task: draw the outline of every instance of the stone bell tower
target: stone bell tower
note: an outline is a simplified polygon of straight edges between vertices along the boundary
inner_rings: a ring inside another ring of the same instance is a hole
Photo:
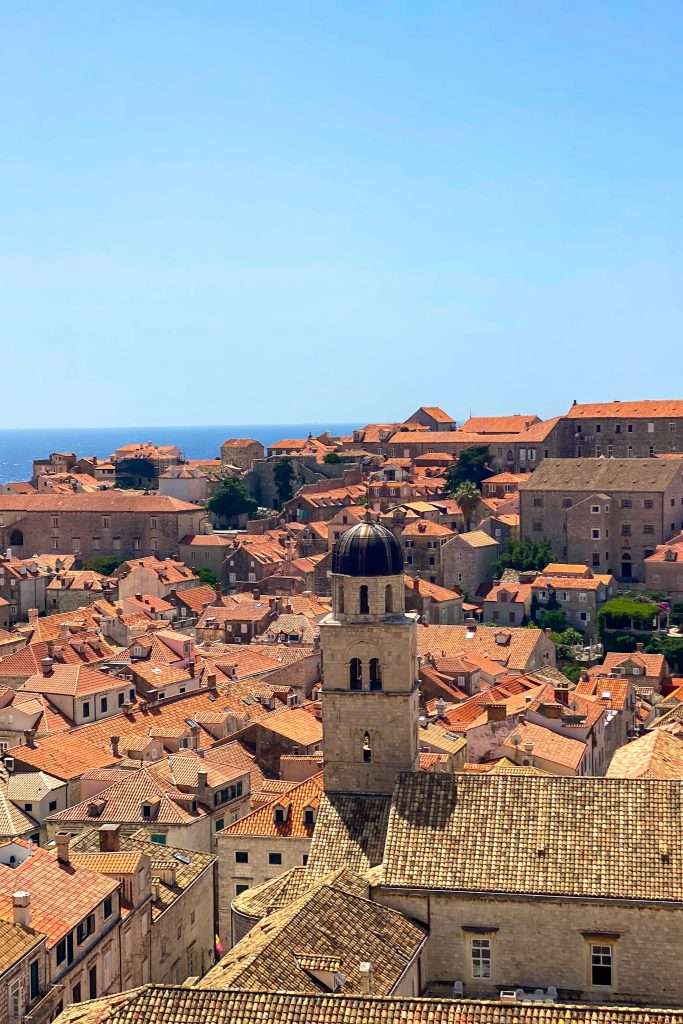
[[[320,624],[323,665],[322,707],[324,736],[324,785],[327,792],[391,794],[398,772],[418,769],[418,687],[416,677],[416,616],[405,613],[402,551],[397,540],[387,529],[367,519],[345,533],[334,548],[331,579],[333,610]]]

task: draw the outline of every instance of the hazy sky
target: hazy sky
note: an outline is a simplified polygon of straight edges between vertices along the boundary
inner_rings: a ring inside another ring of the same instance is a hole
[[[0,426],[248,423],[390,419],[407,415],[418,404],[440,403],[455,415],[516,412],[553,415],[577,400],[683,396],[683,3],[677,2],[428,2],[310,2],[48,2],[4,5],[0,17]]]

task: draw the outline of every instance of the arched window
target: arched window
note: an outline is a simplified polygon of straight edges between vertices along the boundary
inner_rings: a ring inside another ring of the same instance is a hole
[[[17,529],[12,531],[10,535],[9,542],[10,547],[19,546],[23,546],[24,540],[22,531]]]
[[[369,676],[370,690],[382,690],[381,666],[378,658],[372,658],[369,663]]]
[[[363,740],[362,748],[363,758],[364,763],[372,763],[372,751],[369,733],[365,732]]]
[[[385,588],[385,611],[388,613],[392,613],[394,609],[393,606],[393,589],[391,585],[387,584]]]
[[[338,609],[339,613],[344,614],[344,583],[339,583],[337,592],[338,600]]]
[[[359,595],[359,610],[360,614],[369,614],[369,606],[368,585],[361,585]]]
[[[351,690],[358,690],[362,689],[362,663],[360,659],[355,657],[351,659],[349,667],[349,681]]]

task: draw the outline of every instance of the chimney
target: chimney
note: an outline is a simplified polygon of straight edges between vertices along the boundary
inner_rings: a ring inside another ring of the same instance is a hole
[[[199,768],[197,773],[198,785],[198,797],[202,802],[206,802],[208,787],[208,770],[204,767]]]
[[[35,624],[38,619],[39,615],[38,609],[34,608],[29,608],[27,613],[28,619],[28,624]]]
[[[443,717],[445,715],[447,707],[445,700],[439,698],[436,703],[436,713],[439,718]]]
[[[34,729],[24,731],[25,745],[30,748],[35,749],[36,745],[35,740],[36,730]]]
[[[64,641],[68,641],[70,638],[70,629],[68,623],[59,623],[58,634],[59,640]]]
[[[53,659],[49,656],[41,659],[41,671],[43,676],[48,676],[52,675],[53,671]]]
[[[116,824],[105,824],[100,827],[98,831],[99,837],[99,844],[100,852],[116,852],[120,850],[120,825]]]
[[[152,895],[152,899],[154,902],[158,902],[160,898],[160,882],[158,878],[153,878],[151,887]]]
[[[14,924],[25,928],[30,928],[31,924],[31,893],[22,890],[12,893],[13,917]]]
[[[644,651],[644,644],[643,642],[639,642],[637,643],[636,644],[636,652],[640,652]]]
[[[252,594],[254,601],[260,601],[261,595],[260,590],[259,588],[255,588],[252,590]]]
[[[223,593],[221,581],[217,580],[213,588],[217,598],[222,598]]]
[[[59,832],[55,834],[55,839],[57,847],[57,859],[60,864],[67,865],[70,863],[70,855],[69,851],[71,835],[67,832]]]
[[[564,706],[568,707],[569,703],[569,688],[565,686],[557,686],[554,691],[556,701]]]
[[[119,758],[119,745],[120,737],[116,735],[112,735],[110,738],[111,751],[113,756]]]
[[[371,963],[362,960],[359,967],[360,979],[360,993],[367,995],[371,993],[372,977],[373,973]]]
[[[215,671],[213,672],[207,672],[207,688],[211,690],[216,690],[216,675]]]
[[[135,599],[139,601],[142,601],[143,596],[142,593],[135,593]]]
[[[195,723],[191,727],[192,740],[191,741],[191,748],[195,750],[199,748],[200,733],[200,729],[199,725]]]
[[[487,722],[496,722],[505,721],[507,717],[507,710],[505,704],[488,704],[486,706]]]

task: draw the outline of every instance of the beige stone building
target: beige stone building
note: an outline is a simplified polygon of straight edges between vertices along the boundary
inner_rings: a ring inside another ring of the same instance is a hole
[[[547,459],[520,490],[521,535],[523,539],[548,540],[558,561],[585,564],[598,573],[611,574],[622,580],[642,580],[644,576],[644,559],[655,552],[656,547],[680,531],[683,525],[683,457],[666,459],[608,458]]]
[[[530,587],[538,610],[550,607],[554,607],[564,612],[568,625],[579,631],[587,637],[596,637],[598,632],[598,622],[597,615],[601,606],[615,594],[615,580],[611,574],[596,574],[586,566],[576,565],[549,564],[535,579]]]
[[[676,453],[683,454],[683,400],[644,400],[636,402],[617,402],[574,404],[563,419],[563,453],[568,457],[583,458],[587,457],[644,458],[662,454]]]
[[[260,442],[253,439],[234,438],[224,441],[221,447],[221,462],[227,466],[233,466],[245,472],[251,470],[255,461],[264,459],[264,447]]]
[[[645,580],[646,588],[651,591],[662,592],[675,599],[680,599],[683,595],[683,530],[663,544],[657,546],[652,554],[644,558]]]
[[[131,557],[155,553],[165,558],[177,554],[179,540],[185,535],[198,533],[207,513],[198,507],[171,497],[114,490],[92,493],[13,495],[0,495],[0,549],[10,548],[17,557],[24,558],[41,551],[76,554],[84,558],[110,554]]]
[[[306,865],[322,790],[322,779],[319,773],[291,787],[283,794],[227,827],[217,835],[219,910],[219,934],[224,945],[229,946],[240,937],[232,935],[231,914],[232,901],[235,897],[291,869]]]
[[[497,541],[482,530],[473,530],[458,535],[450,539],[445,543],[441,552],[442,568],[442,584],[446,587],[452,589],[456,587],[465,594],[474,597],[482,584],[489,582],[493,579],[495,563],[501,551],[501,546]]]
[[[0,1019],[8,1024],[21,1024],[25,1019],[25,1014],[32,1013],[44,994],[47,983],[47,935],[30,928],[30,895],[20,890],[11,898],[12,915],[10,920],[0,920]]]

